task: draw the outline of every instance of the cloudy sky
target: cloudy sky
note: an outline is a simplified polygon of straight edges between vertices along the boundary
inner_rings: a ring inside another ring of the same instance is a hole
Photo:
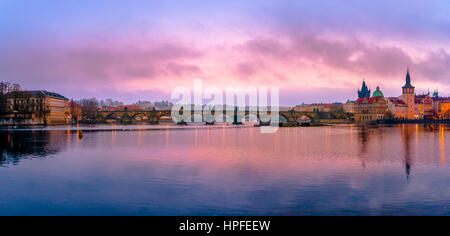
[[[441,95],[450,96],[450,4],[448,0],[422,1],[390,1],[332,0],[324,1],[250,0],[202,1],[186,0],[168,1],[63,0],[0,0],[0,80],[18,83],[25,89],[45,89],[60,93],[70,98],[92,97],[120,99],[126,102],[169,99],[171,90],[178,86],[192,86],[194,78],[203,79],[204,86],[216,86],[224,88],[228,86],[280,86],[281,104],[293,105],[305,102],[319,102],[344,101],[355,98],[357,90],[364,78],[373,90],[378,84],[387,96],[398,96],[404,81],[406,69],[409,65],[414,84],[420,93],[439,88]]]

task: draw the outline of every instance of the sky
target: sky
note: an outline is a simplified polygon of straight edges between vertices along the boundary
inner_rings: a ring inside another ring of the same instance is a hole
[[[280,87],[280,104],[285,105],[319,102],[343,102],[356,99],[358,89],[364,79],[373,91],[378,85],[387,96],[400,96],[408,66],[418,94],[438,89],[441,96],[450,96],[450,3],[446,0],[424,1],[392,1],[330,0],[326,1],[250,0],[202,1],[187,0],[169,1],[130,0],[126,1],[112,0],[0,0],[0,80],[19,84],[26,90],[47,90],[60,93],[68,98],[79,99],[85,97],[110,98],[130,103],[140,100],[170,100],[171,91],[178,86],[193,87],[193,79],[202,79],[204,87]]]

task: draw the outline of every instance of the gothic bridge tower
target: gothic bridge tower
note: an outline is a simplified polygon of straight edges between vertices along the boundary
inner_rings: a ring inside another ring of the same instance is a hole
[[[409,70],[409,68],[408,67],[406,78],[406,83],[404,87],[403,85],[402,99],[406,104],[408,108],[407,109],[407,118],[410,119],[414,119],[415,117],[415,88],[416,87],[412,86],[411,81]]]

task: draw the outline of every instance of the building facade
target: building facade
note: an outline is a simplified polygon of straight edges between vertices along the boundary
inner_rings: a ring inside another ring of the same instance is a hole
[[[70,116],[68,103],[68,99],[61,95],[43,90],[41,91],[14,91],[6,94],[6,102],[5,111],[0,116],[0,124],[5,125],[44,125],[67,124],[69,123]]]
[[[441,119],[450,119],[450,99],[447,100],[440,103],[441,110],[440,115],[441,113]]]
[[[357,101],[357,111],[355,114],[355,121],[360,122],[367,122],[379,120],[384,119],[388,116],[388,104],[387,100],[382,92],[378,86],[377,89],[374,93],[372,97],[359,98]]]
[[[346,113],[355,114],[357,112],[358,106],[357,102],[352,101],[348,101],[344,104],[343,105],[343,111]]]
[[[371,97],[367,97],[367,91],[370,91],[365,82],[363,82],[362,89],[357,91],[359,99],[356,102],[356,111],[353,107],[355,103],[350,101],[347,102],[344,106],[344,110],[348,112],[354,112],[355,116],[355,120],[370,121],[388,118],[403,119],[423,119],[427,120],[438,119],[450,119],[450,98],[439,97],[437,90],[432,95],[428,94],[420,95],[415,95],[415,88],[412,84],[409,70],[408,68],[406,75],[406,82],[402,89],[402,95],[399,97],[391,97],[385,98],[379,87]]]
[[[330,112],[334,109],[339,109],[340,104],[311,104],[307,105],[303,105],[295,107],[294,110],[300,112],[311,112],[309,113],[316,112]]]
[[[416,99],[417,111],[417,115],[419,119],[425,119],[429,120],[434,118],[437,114],[435,113],[434,104],[434,100],[432,99],[430,95],[426,95],[423,99]]]
[[[387,99],[388,105],[388,109],[391,116],[390,118],[403,119],[407,119],[408,115],[408,107],[404,101],[401,98],[397,97],[390,97],[388,98]]]

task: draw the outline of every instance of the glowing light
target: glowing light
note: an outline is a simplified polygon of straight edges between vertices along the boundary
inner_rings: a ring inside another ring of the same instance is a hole
[[[440,136],[441,152],[441,163],[444,164],[445,162],[445,149],[444,132],[444,127],[445,126],[441,125],[440,130]]]

